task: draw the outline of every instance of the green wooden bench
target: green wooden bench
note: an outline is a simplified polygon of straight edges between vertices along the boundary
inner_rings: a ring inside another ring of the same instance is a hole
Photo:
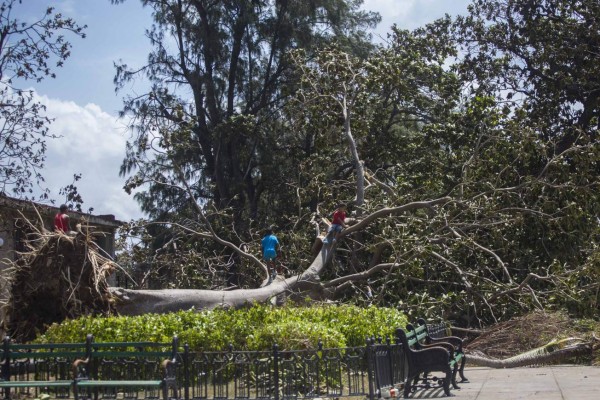
[[[11,343],[10,337],[5,337],[3,341],[2,362],[0,376],[0,387],[4,393],[4,398],[8,399],[18,394],[31,394],[29,389],[33,389],[33,394],[37,396],[41,393],[53,394],[54,398],[69,398],[73,386],[72,365],[75,360],[82,358],[86,353],[85,343],[37,344],[19,344]]]
[[[464,369],[466,361],[466,356],[463,349],[463,339],[452,334],[452,331],[449,323],[445,321],[441,321],[433,323],[429,322],[420,317],[417,321],[416,329],[419,340],[429,345],[441,342],[450,343],[454,348],[453,358],[458,366],[458,372],[461,378],[461,382],[468,382],[468,380],[464,374]]]
[[[448,347],[452,345],[441,343],[430,346],[421,344],[412,326],[408,325],[406,331],[398,328],[397,333],[398,340],[402,343],[406,360],[407,368],[406,377],[404,385],[404,397],[407,398],[411,392],[416,391],[419,387],[430,388],[431,386],[427,380],[422,385],[418,385],[420,375],[429,373],[435,371],[440,371],[446,375],[442,378],[434,378],[443,389],[446,396],[451,396],[450,389],[450,384],[457,388],[453,379],[453,371],[455,368],[455,363],[452,357],[450,348]]]
[[[88,335],[86,339],[86,349],[85,358],[77,360],[73,363],[74,391],[76,400],[103,398],[116,399],[119,392],[123,392],[125,398],[139,398],[143,390],[144,397],[154,399],[159,397],[168,400],[170,393],[172,398],[179,398],[176,380],[176,370],[178,363],[178,336],[173,337],[172,343],[168,344],[141,342],[95,343],[92,336]]]
[[[464,360],[464,354],[462,351],[462,341],[458,338],[460,345],[452,337],[448,337],[436,339],[431,338],[428,334],[426,323],[417,325],[407,324],[406,328],[407,332],[407,339],[412,349],[419,350],[423,350],[435,347],[440,347],[445,349],[448,353],[448,359],[447,363],[451,371],[450,383],[454,389],[460,389],[456,381],[456,376],[459,369],[458,367],[461,361]],[[436,381],[440,379],[434,376],[430,378],[429,375],[430,371],[425,368],[421,371],[422,375],[417,375],[412,378],[415,385],[420,381],[426,387],[430,387],[430,380]],[[443,381],[449,377],[443,377],[441,382],[444,383]],[[439,367],[437,370],[440,371]]]

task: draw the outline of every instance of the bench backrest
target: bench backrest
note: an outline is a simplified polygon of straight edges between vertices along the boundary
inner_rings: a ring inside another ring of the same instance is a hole
[[[59,343],[37,344],[21,344],[11,343],[11,339],[8,336],[3,339],[3,347],[0,379],[5,381],[10,379],[30,381],[33,380],[67,380],[71,379],[71,367],[74,361],[84,357],[86,353],[86,347],[84,343]]]
[[[85,357],[88,361],[87,377],[94,379],[119,379],[138,380],[159,379],[162,375],[161,365],[167,359],[177,362],[179,342],[177,336],[174,336],[171,343],[139,342],[95,342],[92,335],[87,335],[86,340],[86,352]]]
[[[428,333],[426,325],[419,325],[415,326],[411,324],[406,325],[408,340],[409,338],[409,344],[417,349],[420,348],[421,344],[425,343],[428,336]]]
[[[404,330],[400,328],[396,328],[396,335],[398,340],[402,345],[405,350],[405,354],[408,356],[414,349],[415,351],[417,346],[418,340],[414,332],[410,330]]]
[[[435,323],[428,323],[424,318],[420,318],[417,320],[417,324],[425,329],[430,338],[436,339],[445,337],[452,336],[452,332],[450,326],[450,324],[444,321],[440,321]]]

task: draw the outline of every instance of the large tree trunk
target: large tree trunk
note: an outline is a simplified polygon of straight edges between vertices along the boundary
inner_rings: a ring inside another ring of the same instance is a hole
[[[182,289],[146,290],[135,290],[116,288],[111,288],[111,293],[117,300],[115,305],[118,313],[125,315],[140,315],[146,313],[162,313],[193,309],[210,309],[219,307],[230,308],[239,308],[257,302],[263,303],[283,295],[290,296],[309,297],[313,299],[324,299],[328,297],[328,293],[319,282],[318,276],[323,269],[330,261],[333,248],[327,246],[323,246],[308,269],[304,273],[285,279],[277,279],[267,286],[253,289],[223,290]]]

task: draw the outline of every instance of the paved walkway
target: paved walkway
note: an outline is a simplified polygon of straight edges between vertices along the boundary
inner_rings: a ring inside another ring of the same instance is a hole
[[[526,399],[561,400],[600,400],[600,367],[563,365],[536,368],[530,367],[507,369],[495,369],[480,367],[466,367],[465,376],[469,379],[469,383],[459,383],[460,389],[451,390],[454,400],[503,400]],[[413,398],[445,398],[442,389],[435,388],[428,390],[419,390],[409,397]]]

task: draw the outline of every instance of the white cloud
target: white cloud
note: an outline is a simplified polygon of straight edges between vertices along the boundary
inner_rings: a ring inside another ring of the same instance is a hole
[[[415,0],[365,0],[363,7],[370,10],[377,10],[381,14],[384,19],[400,19],[405,18],[410,12],[414,5]]]
[[[39,101],[46,105],[48,117],[53,118],[54,122],[50,126],[50,132],[60,138],[47,141],[47,148],[45,168],[43,174],[46,180],[46,185],[51,191],[51,197],[58,203],[64,201],[58,194],[60,188],[70,184],[75,173],[82,173],[82,179],[75,183],[84,201],[83,209],[94,208],[93,214],[114,214],[117,219],[124,220],[141,217],[142,214],[132,196],[126,194],[122,188],[125,179],[118,175],[120,165],[124,157],[127,131],[124,123],[114,116],[102,111],[100,107],[94,104],[80,106],[73,102],[54,99],[44,96],[39,96]]]
[[[365,0],[362,8],[366,10],[376,11],[380,13],[382,20],[374,34],[385,38],[391,27],[394,23],[401,29],[414,29],[427,23],[431,22],[447,13],[451,15],[464,14],[471,0],[369,0]]]

